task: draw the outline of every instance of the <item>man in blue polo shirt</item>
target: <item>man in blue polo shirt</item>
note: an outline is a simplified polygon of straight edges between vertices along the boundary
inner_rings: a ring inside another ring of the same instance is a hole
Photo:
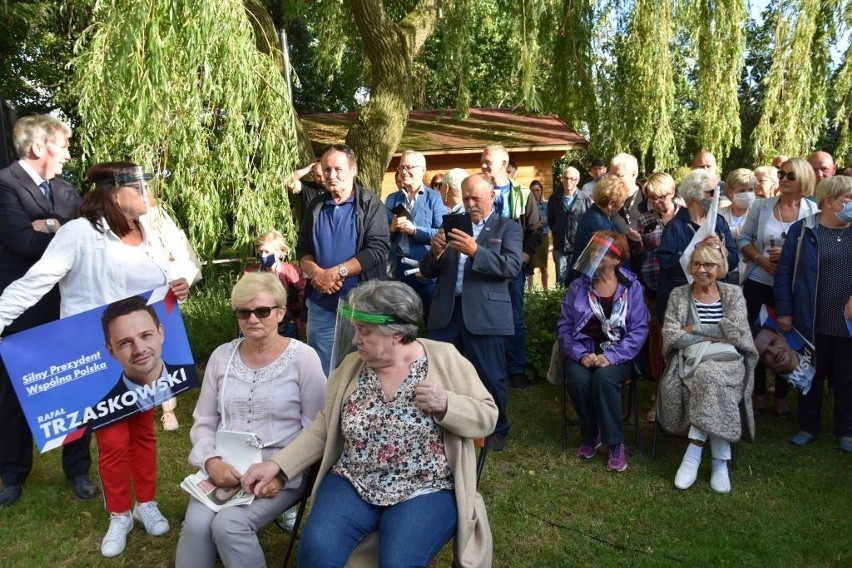
[[[327,192],[315,197],[305,210],[296,249],[300,266],[308,279],[305,300],[308,309],[307,330],[307,343],[318,352],[325,374],[329,374],[338,299],[364,280],[386,278],[385,265],[389,249],[387,220],[384,206],[377,195],[354,183],[357,172],[356,158],[353,150],[345,145],[332,145],[321,158],[323,178]]]

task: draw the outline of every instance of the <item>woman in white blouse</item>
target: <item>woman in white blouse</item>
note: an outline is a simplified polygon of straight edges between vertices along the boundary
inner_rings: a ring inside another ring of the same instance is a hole
[[[745,272],[740,275],[747,306],[749,324],[753,325],[763,303],[774,308],[775,302],[773,289],[775,273],[783,244],[790,226],[798,220],[816,214],[818,206],[806,197],[813,195],[816,179],[812,169],[808,162],[800,158],[792,158],[783,163],[778,171],[780,193],[775,197],[757,200],[751,207],[739,231],[737,243],[742,259],[748,263]],[[765,407],[766,382],[766,369],[760,362],[755,370],[755,382],[753,406],[758,415]],[[787,400],[788,386],[784,380],[776,380],[775,391],[775,411],[778,416],[785,417],[790,413]]]
[[[131,162],[106,162],[93,165],[86,173],[86,179],[95,186],[84,198],[79,218],[62,225],[39,261],[21,278],[8,286],[0,299],[0,331],[58,284],[61,296],[60,317],[67,317],[163,286],[168,285],[180,301],[187,297],[190,288],[185,278],[171,279],[168,256],[154,236],[147,221],[147,181],[152,177]],[[109,558],[123,552],[134,518],[142,522],[147,533],[159,537],[171,528],[154,500],[156,489],[156,449],[153,430],[153,408],[110,424],[96,431],[98,462],[106,509],[110,514],[110,526],[102,542],[101,553]],[[131,512],[132,499],[131,484],[137,501]]]
[[[188,459],[191,464],[204,470],[214,485],[221,488],[239,488],[242,474],[216,446],[216,431],[223,430],[254,433],[263,443],[262,456],[267,459],[290,443],[314,418],[323,405],[326,382],[317,353],[303,342],[278,335],[278,325],[285,315],[286,291],[273,273],[254,272],[245,275],[233,288],[231,302],[243,337],[218,347],[208,361],[190,435],[193,447]],[[226,567],[253,568],[267,566],[256,533],[299,499],[300,476],[285,483],[277,478],[249,505],[227,507],[216,513],[196,499],[190,499],[176,554],[176,568],[215,566],[217,552]]]

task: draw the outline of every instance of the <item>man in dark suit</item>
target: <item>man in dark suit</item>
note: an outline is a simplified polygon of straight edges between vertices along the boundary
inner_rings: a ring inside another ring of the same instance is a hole
[[[65,223],[77,217],[82,200],[73,186],[59,177],[66,161],[70,159],[68,147],[71,130],[66,124],[51,116],[31,116],[22,118],[16,123],[13,134],[14,147],[21,159],[0,171],[0,292],[23,275],[40,258],[58,229]],[[4,365],[0,364],[0,474],[4,487],[0,494],[0,507],[8,507],[20,498],[23,485],[32,467],[33,453],[32,436]],[[88,433],[63,447],[62,464],[75,496],[81,499],[91,499],[97,495],[97,490],[88,477],[91,460]],[[4,336],[59,319],[59,293],[56,287],[3,331]]]
[[[488,439],[488,449],[502,450],[510,427],[506,414],[507,399],[506,337],[514,334],[509,281],[520,271],[523,234],[521,226],[512,220],[493,214],[494,192],[490,178],[477,173],[462,181],[462,198],[473,225],[473,237],[458,229],[453,229],[447,235],[442,228],[432,240],[431,252],[420,261],[420,272],[427,278],[437,277],[437,286],[427,324],[427,336],[431,339],[453,343],[471,361],[484,384],[497,402],[499,414],[495,431]]]

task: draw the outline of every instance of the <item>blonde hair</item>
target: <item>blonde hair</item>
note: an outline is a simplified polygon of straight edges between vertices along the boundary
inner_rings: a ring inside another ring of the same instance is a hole
[[[230,302],[233,309],[238,309],[243,307],[263,292],[268,292],[277,306],[282,308],[286,306],[287,297],[287,293],[278,276],[270,272],[251,272],[246,274],[235,284],[231,294]]]
[[[727,190],[732,193],[736,186],[746,186],[749,190],[753,191],[757,184],[757,180],[753,172],[746,168],[739,168],[734,170],[727,176],[726,180]]]
[[[653,172],[647,179],[644,188],[645,195],[648,197],[661,197],[670,194],[674,194],[676,190],[675,182],[671,175],[665,172]]]
[[[784,162],[781,166],[788,165],[795,174],[797,180],[799,180],[802,194],[805,197],[814,195],[814,191],[816,184],[816,179],[814,171],[811,165],[805,160],[801,158],[795,157]]]
[[[852,177],[841,175],[837,175],[823,180],[816,186],[816,196],[817,202],[821,207],[825,198],[836,198],[852,192]]]
[[[629,189],[627,182],[617,176],[607,175],[596,183],[594,187],[592,199],[595,204],[602,208],[606,207],[611,201],[622,202],[628,197]]]
[[[280,253],[275,256],[279,261],[283,261],[287,254],[289,254],[290,250],[283,235],[278,231],[273,229],[262,234],[256,238],[255,243],[256,248],[258,248],[268,244],[274,247]]]
[[[727,257],[727,251],[723,245],[720,249],[699,243],[694,249],[690,259],[690,265],[689,270],[691,275],[693,273],[691,265],[693,261],[707,262],[711,262],[719,266],[716,276],[717,280],[723,280],[727,274],[729,269]]]

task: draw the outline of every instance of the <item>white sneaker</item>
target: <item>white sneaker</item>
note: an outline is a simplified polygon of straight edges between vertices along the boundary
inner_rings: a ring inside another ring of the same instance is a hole
[[[720,469],[712,472],[710,480],[710,485],[713,490],[719,493],[729,493],[731,490],[731,486],[727,468],[726,466],[724,469]]]
[[[168,411],[164,411],[162,415],[161,421],[162,421],[164,430],[169,431],[174,431],[179,429],[179,425],[178,421],[174,412]]]
[[[281,529],[289,534],[292,534],[294,529],[297,513],[298,505],[294,505],[279,516],[278,525]]]
[[[693,485],[696,479],[699,466],[699,464],[689,461],[683,460],[676,474],[674,482],[675,486],[679,489],[687,489]]]
[[[133,517],[142,523],[146,531],[153,536],[160,536],[166,534],[170,528],[168,521],[160,512],[155,501],[141,503],[137,503],[133,510]]]
[[[123,515],[112,512],[108,531],[102,541],[101,552],[104,557],[113,557],[122,553],[125,549],[127,536],[131,531],[133,527],[133,518],[129,515]]]

